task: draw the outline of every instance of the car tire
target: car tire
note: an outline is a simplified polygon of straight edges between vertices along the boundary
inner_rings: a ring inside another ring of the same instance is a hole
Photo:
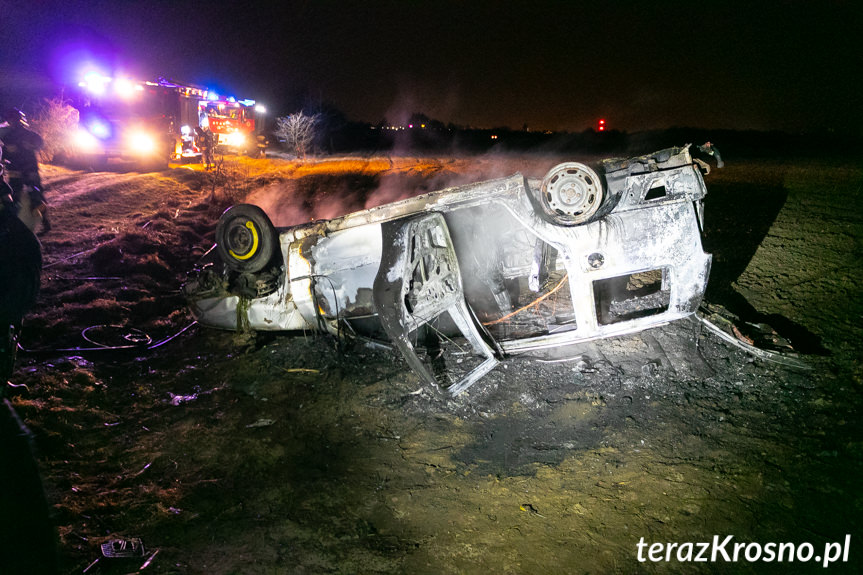
[[[272,223],[264,211],[257,206],[249,204],[237,204],[227,209],[221,216],[216,229],[217,252],[227,267],[233,271],[255,273],[265,268],[273,260],[278,242],[278,235]]]
[[[539,189],[533,189],[535,199],[544,218],[558,225],[569,226],[581,225],[593,221],[603,201],[603,184],[596,172],[587,165],[575,162],[568,162],[557,165],[546,174]]]

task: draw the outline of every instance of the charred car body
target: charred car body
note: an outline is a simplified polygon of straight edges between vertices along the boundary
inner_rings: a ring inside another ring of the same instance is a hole
[[[607,159],[593,167],[573,162],[557,165],[540,181],[520,175],[450,188],[340,217],[276,230],[259,207],[241,204],[228,209],[219,221],[211,262],[196,270],[184,288],[194,314],[202,324],[228,329],[248,327],[257,330],[315,330],[393,344],[424,380],[442,385],[455,394],[464,391],[506,357],[601,338],[632,333],[689,316],[697,310],[705,290],[712,258],[702,248],[705,161],[693,159],[688,145],[630,159]]]

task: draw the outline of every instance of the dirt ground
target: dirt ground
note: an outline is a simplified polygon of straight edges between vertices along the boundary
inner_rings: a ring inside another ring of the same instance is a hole
[[[707,176],[705,247],[715,257],[706,300],[739,316],[742,331],[764,322],[789,341],[806,368],[764,361],[720,339],[693,320],[535,358],[510,358],[457,399],[421,383],[398,356],[311,334],[259,334],[253,343],[192,324],[179,290],[186,272],[211,245],[217,217],[227,205],[245,199],[263,205],[278,226],[337,215],[448,185],[515,173],[541,177],[559,158],[523,157],[334,159],[304,162],[226,158],[216,174],[180,164],[160,173],[139,173],[121,165],[114,172],[86,173],[45,165],[54,229],[44,237],[43,291],[23,333],[13,403],[36,435],[39,459],[59,534],[64,572],[181,574],[374,573],[673,573],[858,572],[863,566],[861,543],[863,448],[861,417],[863,314],[863,212],[860,208],[863,165],[853,159],[740,160],[727,153],[727,168]],[[850,557],[824,568],[811,562],[639,562],[637,543],[710,541],[732,535],[735,542],[812,544],[816,553],[851,534]],[[140,536],[147,556],[128,560],[99,559],[101,542]]]

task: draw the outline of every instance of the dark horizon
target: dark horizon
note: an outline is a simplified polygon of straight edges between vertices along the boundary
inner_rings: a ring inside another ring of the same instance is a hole
[[[76,83],[75,68],[87,55],[102,62],[107,73],[149,79],[161,76],[260,101],[278,116],[306,106],[332,106],[356,122],[401,124],[416,111],[449,125],[581,133],[605,117],[610,129],[632,132],[675,127],[765,131],[863,133],[863,115],[848,77],[861,68],[861,51],[854,46],[861,17],[852,2],[832,1],[813,6],[787,2],[760,4],[664,4],[660,7],[634,2],[520,2],[505,6],[492,2],[438,2],[433,5],[390,1],[358,5],[336,2],[247,3],[240,6],[224,2],[63,2],[35,0],[29,3],[0,2],[4,36],[0,41],[0,98],[7,99]]]

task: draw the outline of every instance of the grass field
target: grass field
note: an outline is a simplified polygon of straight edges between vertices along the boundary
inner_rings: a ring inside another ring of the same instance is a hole
[[[860,206],[863,166],[851,160],[733,160],[707,178],[705,246],[715,257],[707,298],[751,322],[766,322],[789,340],[812,369],[800,370],[761,361],[687,322],[571,350],[557,363],[510,359],[456,400],[422,383],[397,356],[310,335],[259,336],[253,346],[235,344],[230,333],[196,328],[149,353],[50,351],[88,345],[80,333],[94,324],[140,328],[158,342],[191,322],[178,289],[185,273],[211,244],[218,214],[230,203],[245,199],[263,205],[278,226],[337,215],[445,186],[514,173],[540,177],[561,158],[488,156],[473,158],[348,158],[308,162],[227,159],[216,174],[181,165],[160,173],[81,173],[45,165],[54,230],[43,239],[45,264],[41,300],[25,327],[16,381],[28,386],[13,402],[37,436],[43,474],[59,533],[65,572],[79,573],[99,557],[99,544],[113,537],[141,537],[154,558],[143,573],[225,574],[320,573],[744,573],[825,571],[818,563],[738,562],[730,563],[638,562],[637,542],[699,542],[734,535],[734,542],[810,542],[817,551],[852,534],[849,563],[835,563],[829,572],[863,568],[858,542],[863,514],[861,415],[863,316],[863,213]],[[143,564],[101,561],[90,572],[134,572]]]

